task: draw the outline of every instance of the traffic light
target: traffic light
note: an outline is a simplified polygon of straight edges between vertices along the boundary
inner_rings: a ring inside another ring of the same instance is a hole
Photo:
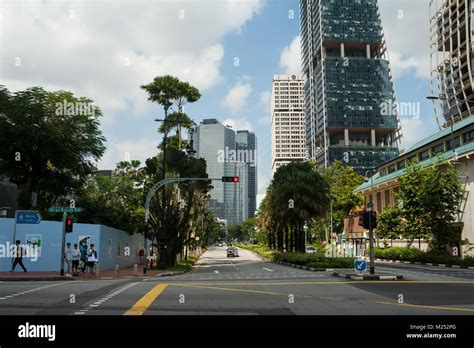
[[[370,215],[370,225],[373,227],[371,228],[376,228],[377,226],[377,215],[375,211],[369,211],[371,212],[365,211],[359,217],[359,225],[363,227],[365,229],[370,229],[369,222],[369,213]]]
[[[231,182],[238,183],[239,181],[239,177],[237,176],[226,176],[222,177],[222,182]]]
[[[65,232],[68,233],[72,233],[73,231],[73,222],[72,218],[66,218],[66,225]]]

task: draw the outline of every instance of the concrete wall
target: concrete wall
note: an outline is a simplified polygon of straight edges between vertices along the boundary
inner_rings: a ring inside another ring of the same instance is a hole
[[[117,263],[121,268],[132,266],[138,261],[138,251],[143,245],[143,236],[139,235],[130,235],[126,232],[101,225],[74,223],[74,232],[66,234],[66,243],[69,242],[73,245],[86,236],[90,237],[87,244],[94,243],[97,251],[101,269],[104,270],[113,269]],[[40,224],[17,224],[16,234],[15,238],[20,240],[22,244],[26,244],[28,240],[38,236],[41,240],[41,250],[40,255],[36,261],[29,257],[24,258],[24,264],[28,271],[59,271],[61,266],[61,236],[62,222],[52,221],[41,221]],[[0,219],[0,244],[5,246],[9,243],[13,243],[13,237],[14,219],[8,218]],[[11,258],[0,254],[0,272],[5,272],[10,270],[11,266]],[[130,256],[124,256],[125,246],[130,246]],[[16,270],[22,270],[17,266]],[[120,254],[118,249],[120,247]]]

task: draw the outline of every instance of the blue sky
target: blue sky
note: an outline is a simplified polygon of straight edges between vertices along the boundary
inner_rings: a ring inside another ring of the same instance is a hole
[[[104,113],[102,128],[107,139],[108,150],[99,164],[99,168],[112,168],[116,162],[129,158],[143,160],[153,155],[160,140],[153,119],[163,117],[162,110],[146,100],[147,96],[138,86],[150,82],[156,76],[168,73],[190,82],[201,90],[203,96],[199,101],[186,107],[186,112],[198,122],[205,118],[216,118],[236,129],[250,129],[256,133],[258,140],[258,157],[259,193],[263,195],[271,177],[270,95],[273,74],[298,73],[299,55],[298,42],[294,40],[299,34],[299,0],[262,0],[104,1],[88,2],[66,1],[8,1],[1,2],[0,43],[4,48],[0,53],[0,81],[13,91],[37,85],[53,90],[64,89],[92,98]],[[429,81],[428,0],[380,0],[379,3],[393,70],[396,94],[399,102],[420,103],[421,117],[402,117],[402,123],[406,149],[421,138],[435,132],[437,128],[431,105],[425,98],[429,93]],[[13,64],[20,58],[21,64]],[[235,67],[235,58],[240,61]]]

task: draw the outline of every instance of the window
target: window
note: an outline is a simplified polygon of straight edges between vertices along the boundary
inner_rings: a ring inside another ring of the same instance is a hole
[[[432,147],[432,153],[435,154],[443,153],[444,151],[444,143],[443,143],[436,145]]]
[[[426,150],[419,153],[419,160],[422,161],[428,159],[430,156],[429,150]]]
[[[470,143],[470,142],[474,141],[474,130],[472,130],[468,132],[463,134],[463,140],[464,144]]]
[[[449,150],[447,151],[452,150],[452,139],[450,139],[446,141],[446,149]],[[454,137],[454,141],[455,147],[456,148],[460,146],[460,138],[461,137],[458,136]]]
[[[404,169],[406,166],[405,160],[401,160],[403,161],[399,161],[397,164],[398,171],[399,170]]]
[[[389,174],[395,172],[396,170],[396,166],[397,165],[393,164],[389,166],[388,167],[388,172]]]
[[[407,159],[407,163],[416,162],[417,162],[417,157],[418,156],[414,155],[408,158]]]

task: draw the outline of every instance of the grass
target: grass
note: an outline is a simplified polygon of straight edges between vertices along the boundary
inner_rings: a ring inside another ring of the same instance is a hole
[[[236,244],[239,248],[246,249],[254,252],[263,257],[270,259],[272,259],[274,254],[277,252],[274,250],[269,249],[267,246],[258,244],[256,245],[248,245]]]
[[[194,255],[188,255],[188,258],[176,264],[172,267],[167,268],[168,271],[179,272],[183,271],[185,272],[190,270],[197,259]],[[158,268],[154,267],[150,270],[158,270],[156,269]]]

